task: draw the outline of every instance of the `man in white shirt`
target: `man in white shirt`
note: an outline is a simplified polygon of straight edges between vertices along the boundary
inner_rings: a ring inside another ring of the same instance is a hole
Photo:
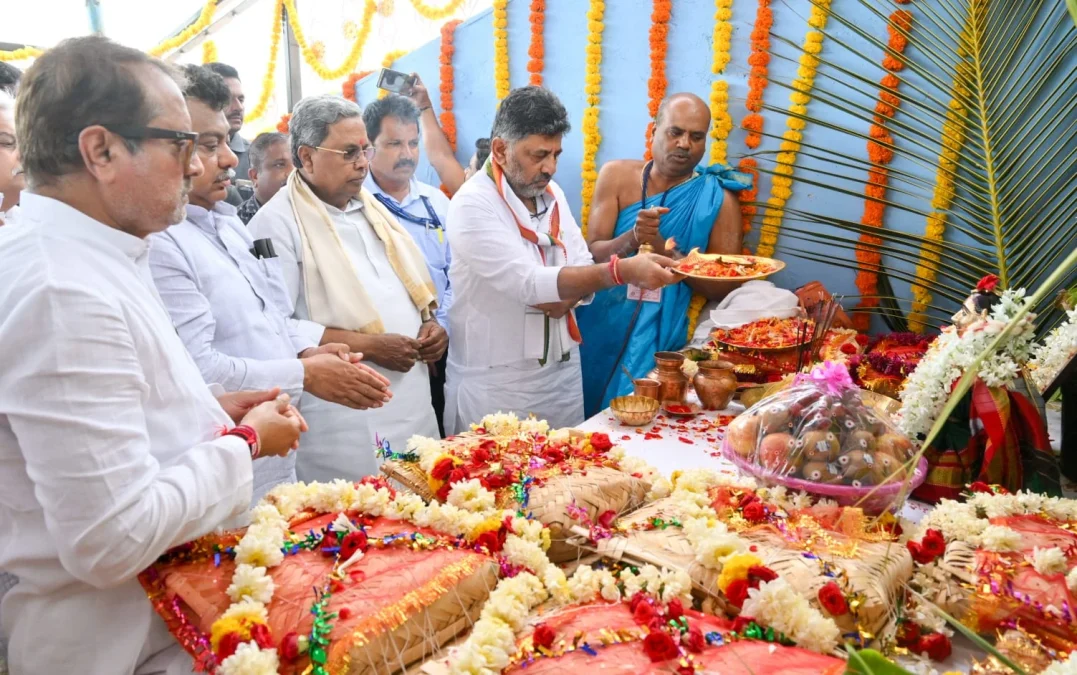
[[[447,310],[452,301],[452,290],[447,277],[452,255],[444,232],[450,201],[441,190],[416,179],[415,173],[419,157],[419,127],[420,109],[409,99],[395,93],[370,103],[363,111],[363,122],[375,151],[364,186],[396,219],[412,236],[424,256],[437,289],[438,303],[435,318],[443,328],[448,329]],[[431,398],[443,436],[445,361],[444,355],[437,363],[431,364]]]
[[[274,396],[225,395],[218,404],[184,348],[154,290],[148,266],[145,237],[182,218],[189,181],[203,170],[193,151],[195,136],[176,75],[168,65],[97,36],[64,41],[38,58],[23,78],[17,133],[29,190],[23,194],[19,226],[0,229],[0,345],[0,569],[16,574],[20,582],[3,598],[1,622],[9,641],[9,663],[13,673],[112,675],[190,672],[192,664],[155,613],[136,576],[169,548],[230,524],[247,510],[251,498],[253,449],[271,457],[286,454],[297,441],[302,424],[283,398],[250,405]],[[247,427],[231,428],[236,417]]]
[[[228,122],[223,113],[231,95],[222,77],[202,66],[187,65],[185,94],[193,129],[199,135],[196,151],[205,171],[193,180],[184,221],[151,237],[150,265],[157,288],[179,334],[206,381],[219,383],[228,391],[280,387],[298,402],[304,391],[331,402],[358,409],[379,407],[389,398],[386,379],[364,365],[353,363],[348,345],[336,343],[321,344],[325,330],[321,324],[293,319],[276,258],[254,256],[255,245],[232,206],[223,201],[237,160],[227,144]],[[286,457],[264,459],[255,464],[253,502],[258,500],[276,484],[295,481],[295,454]]]
[[[451,433],[460,433],[485,415],[500,410],[547,419],[553,427],[569,427],[584,421],[578,332],[573,310],[595,291],[627,282],[649,290],[675,282],[670,259],[649,253],[596,266],[560,188],[552,180],[564,135],[570,128],[566,110],[554,94],[540,87],[529,86],[515,90],[500,103],[491,134],[491,153],[483,168],[463,185],[451,201],[448,232],[453,254],[450,277],[455,299],[449,313],[452,338],[449,351],[446,393],[446,428]]]
[[[17,207],[21,190],[25,187],[24,177],[19,160],[18,149],[15,133],[14,108],[14,99],[7,91],[0,89],[0,226],[13,216]]]
[[[339,96],[323,95],[302,99],[291,113],[290,134],[294,171],[283,189],[258,211],[247,227],[254,238],[272,238],[297,317],[327,326],[324,341],[345,343],[389,379],[394,398],[381,408],[360,413],[311,397],[304,397],[300,406],[312,429],[305,441],[305,451],[297,460],[297,475],[303,480],[343,477],[354,479],[377,472],[374,444],[387,442],[400,450],[411,435],[437,436],[438,428],[431,402],[427,363],[436,363],[447,347],[447,334],[433,317],[438,293],[422,255],[411,236],[363,186],[374,149],[370,144],[358,105]]]

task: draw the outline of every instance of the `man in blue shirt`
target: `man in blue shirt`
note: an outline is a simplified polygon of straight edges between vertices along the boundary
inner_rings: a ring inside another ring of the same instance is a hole
[[[415,176],[419,155],[419,122],[421,111],[410,99],[399,95],[391,94],[368,105],[362,115],[369,139],[376,150],[364,185],[397,219],[410,233],[423,253],[438,293],[438,306],[434,317],[448,331],[447,312],[452,303],[452,291],[448,277],[451,256],[445,228],[450,201],[439,188],[418,181]],[[438,423],[443,435],[445,356],[439,362],[431,365],[431,392]]]

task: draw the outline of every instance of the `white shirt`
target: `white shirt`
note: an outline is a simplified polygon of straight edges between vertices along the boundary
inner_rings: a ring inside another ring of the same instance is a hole
[[[376,440],[388,439],[393,448],[402,449],[412,434],[440,437],[430,397],[429,375],[426,364],[418,362],[405,374],[368,364],[388,379],[393,397],[383,408],[360,411],[333,404],[311,396],[303,397],[300,408],[311,429],[304,437],[304,448],[297,458],[297,476],[304,481],[343,478],[354,480],[377,472],[374,450]],[[324,204],[335,230],[354,269],[381,318],[385,333],[417,337],[422,323],[421,315],[389,262],[385,247],[363,214],[362,203],[354,199],[343,210]],[[293,212],[288,188],[283,188],[261,208],[247,226],[253,238],[272,238],[297,319],[310,319],[305,298],[300,235]]]
[[[370,172],[363,186],[376,197],[380,195],[406,214],[422,219],[431,219],[431,209],[441,229],[426,227],[404,217],[397,217],[398,221],[410,234],[423,254],[438,294],[438,306],[433,315],[446,330],[449,329],[447,312],[452,303],[453,293],[448,277],[451,261],[451,251],[445,231],[450,201],[440,189],[412,178],[408,194],[401,203],[384,191]]]
[[[3,600],[3,631],[10,637],[9,662],[13,673],[127,674],[158,651],[173,644],[135,577],[167,549],[197,538],[243,514],[250,503],[252,479],[250,453],[241,438],[216,436],[232,422],[211,394],[176,333],[152,286],[144,241],[104,225],[58,201],[24,192],[19,227],[0,229],[0,264],[6,282],[0,285],[0,517],[0,568],[18,575],[20,582]]]
[[[149,265],[158,291],[179,334],[206,382],[219,383],[226,391],[261,390],[280,386],[297,404],[303,392],[304,368],[297,355],[307,348],[318,346],[325,328],[316,323],[290,319],[291,309],[277,259],[257,259],[250,253],[254,241],[231,205],[221,202],[211,211],[189,204],[186,220],[150,237]],[[295,481],[295,452],[285,457],[265,457],[254,463],[254,503],[276,484]]]
[[[450,279],[454,292],[454,301],[449,313],[452,338],[448,358],[463,367],[485,367],[519,363],[531,360],[525,353],[525,346],[535,337],[524,329],[530,306],[561,301],[556,283],[561,267],[544,265],[537,246],[521,236],[512,212],[501,197],[489,176],[483,171],[465,183],[450,202],[448,238],[453,251]],[[568,256],[567,266],[591,265],[593,258],[559,186],[551,182],[554,197],[559,201],[560,235]],[[542,221],[524,224],[548,232],[550,211]],[[550,349],[551,360],[556,360],[559,350]]]

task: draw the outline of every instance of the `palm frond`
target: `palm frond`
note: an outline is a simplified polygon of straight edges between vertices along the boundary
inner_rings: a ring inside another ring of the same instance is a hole
[[[878,250],[883,260],[878,272],[879,297],[891,298],[914,284],[930,293],[929,314],[942,317],[951,312],[983,274],[998,274],[1004,287],[1033,287],[1077,245],[1077,223],[1072,206],[1077,196],[1077,0],[930,0],[901,6],[914,16],[910,26],[892,21],[892,3],[875,0],[833,0],[814,81],[807,108],[782,107],[778,98],[765,102],[764,110],[804,124],[803,140],[798,145],[793,191],[810,189],[812,201],[794,199],[769,212],[781,217],[778,246],[783,253],[848,269],[859,269],[854,252]],[[866,154],[867,143],[876,142],[895,157],[886,167],[886,196],[869,198],[886,213],[884,227],[878,228],[827,209],[837,200],[864,202],[869,172],[880,169]],[[796,64],[801,42],[776,30],[771,34],[775,63]],[[761,174],[787,174],[788,168],[779,165],[779,150],[761,149],[754,153]],[[868,129],[879,122],[878,102],[897,98],[896,115],[884,120],[887,139],[873,138]],[[898,326],[911,303],[889,300],[874,310]],[[925,237],[925,227],[932,218],[945,220],[945,234],[941,242]],[[899,33],[911,46],[897,53],[888,44],[887,31]],[[794,84],[772,75],[773,91],[796,92]],[[953,187],[940,208],[938,194],[940,177]],[[958,148],[955,163],[944,159],[943,147]],[[781,135],[763,134],[768,147],[782,143]],[[900,77],[899,88],[885,84],[889,71]],[[761,219],[768,206],[765,194],[760,197],[757,212]],[[926,244],[939,256],[936,262],[922,256]],[[901,63],[884,70],[882,55]],[[1057,287],[1073,279],[1068,277],[1054,281]],[[816,7],[824,7],[824,0],[809,0]],[[1050,314],[1036,307],[1044,321]]]

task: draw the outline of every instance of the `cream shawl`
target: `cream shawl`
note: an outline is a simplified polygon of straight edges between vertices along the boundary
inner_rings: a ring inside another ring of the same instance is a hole
[[[288,180],[287,188],[302,244],[302,263],[305,299],[311,320],[326,326],[370,334],[380,334],[385,331],[381,318],[354,269],[325,206],[301,177],[299,171],[293,171]],[[429,319],[437,299],[436,288],[430,276],[424,257],[411,236],[379,202],[364,187],[359,195],[364,215],[385,247],[388,260],[424,320]]]

